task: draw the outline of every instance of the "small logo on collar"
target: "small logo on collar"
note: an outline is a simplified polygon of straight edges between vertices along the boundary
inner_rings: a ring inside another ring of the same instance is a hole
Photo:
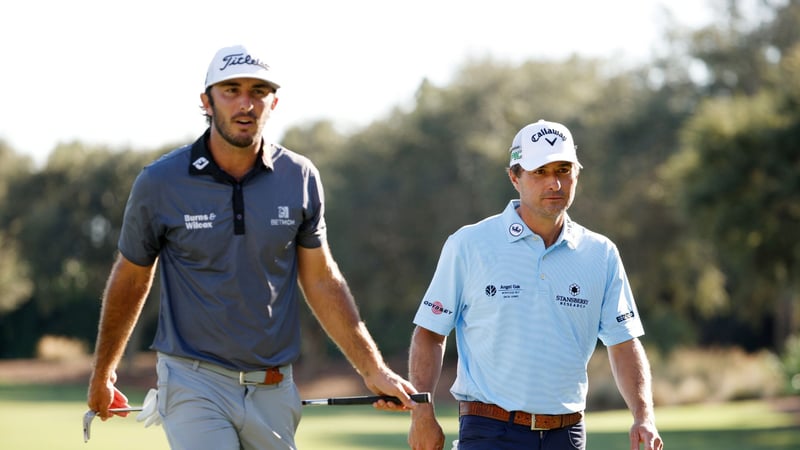
[[[520,236],[523,232],[524,231],[524,227],[519,223],[512,223],[509,228],[509,232],[512,236],[516,237]]]
[[[207,166],[211,162],[206,158],[201,156],[193,162],[192,163],[192,164],[197,170],[201,170]]]

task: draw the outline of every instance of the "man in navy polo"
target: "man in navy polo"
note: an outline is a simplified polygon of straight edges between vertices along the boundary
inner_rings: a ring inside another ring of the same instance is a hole
[[[327,247],[323,189],[317,169],[306,157],[262,140],[262,131],[277,102],[278,80],[266,60],[241,45],[220,49],[210,63],[201,100],[210,127],[195,143],[177,149],[145,167],[134,182],[126,208],[119,243],[119,253],[105,289],[88,398],[89,407],[104,419],[110,418],[109,407],[125,405],[124,396],[114,386],[116,369],[151,286],[156,267],[160,261],[161,293],[158,327],[152,347],[158,352],[158,411],[172,449],[295,449],[294,435],[301,416],[301,405],[292,376],[292,364],[300,353],[299,304],[303,294],[320,323],[345,354],[372,391],[399,397],[408,409],[415,406],[407,394],[416,392],[411,384],[388,368],[362,320],[346,283]]]

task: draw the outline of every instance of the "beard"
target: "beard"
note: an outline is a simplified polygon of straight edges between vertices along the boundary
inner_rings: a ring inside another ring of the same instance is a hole
[[[261,126],[258,127],[258,131],[252,135],[244,133],[238,133],[233,129],[235,125],[234,122],[235,117],[233,117],[228,121],[223,120],[212,105],[214,112],[212,116],[212,124],[226,142],[236,147],[243,148],[248,148],[255,144],[257,140],[260,141],[261,135]],[[248,114],[245,116],[249,117],[255,121],[258,119],[252,115]]]

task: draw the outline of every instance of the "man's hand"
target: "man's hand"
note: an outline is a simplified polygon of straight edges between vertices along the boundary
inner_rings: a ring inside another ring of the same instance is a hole
[[[664,446],[663,442],[655,426],[652,422],[646,422],[642,423],[634,423],[630,431],[630,450],[640,450],[640,444],[644,443],[644,450],[662,450]]]
[[[408,438],[409,447],[413,450],[443,450],[445,443],[445,436],[442,428],[436,419],[433,405],[429,404],[425,404],[417,407],[412,413],[412,420]]]
[[[115,372],[112,372],[111,376],[103,380],[93,377],[90,383],[87,403],[90,409],[96,412],[98,416],[104,421],[115,415],[125,417],[129,414],[125,412],[113,413],[109,412],[109,408],[126,408],[130,407],[127,397],[118,389],[113,385],[117,378]]]
[[[409,396],[409,394],[415,394],[417,391],[412,384],[398,375],[387,367],[384,367],[372,374],[368,374],[363,376],[366,386],[373,392],[380,395],[387,395],[394,396],[401,400],[402,405],[398,405],[392,402],[388,402],[380,400],[372,405],[377,409],[392,411],[404,411],[413,409],[418,405]]]

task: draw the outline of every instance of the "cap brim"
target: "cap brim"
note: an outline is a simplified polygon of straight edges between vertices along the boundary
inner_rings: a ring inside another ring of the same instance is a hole
[[[531,159],[527,159],[523,158],[515,163],[519,164],[524,169],[528,171],[534,170],[547,164],[555,162],[567,162],[576,164],[580,169],[582,166],[576,157],[566,157],[561,154],[552,154],[541,158]]]
[[[227,81],[234,79],[240,78],[257,79],[263,81],[267,83],[276,91],[280,88],[279,84],[272,81],[259,76],[254,75],[242,74],[232,74],[232,75],[215,80],[211,83],[206,84],[206,88],[222,82]]]

